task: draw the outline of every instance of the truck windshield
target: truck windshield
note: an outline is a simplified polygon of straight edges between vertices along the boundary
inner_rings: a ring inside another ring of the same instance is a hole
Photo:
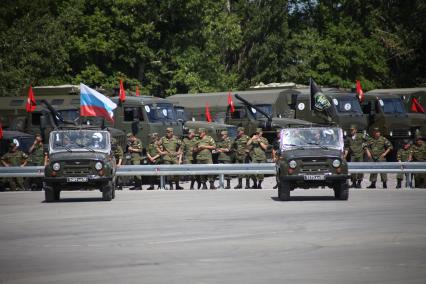
[[[336,149],[343,151],[343,139],[342,130],[339,128],[289,128],[281,130],[280,135],[280,147],[281,151],[284,151],[294,149],[315,148]]]
[[[384,99],[379,99],[379,103],[382,108],[382,109],[385,114],[393,114],[395,113],[400,114],[404,114],[405,112],[404,106],[401,99],[397,98],[382,98]]]
[[[104,152],[108,153],[111,149],[110,140],[110,136],[109,132],[105,131],[95,130],[65,130],[61,131],[55,131],[51,132],[50,136],[49,147],[50,152],[66,152],[86,151],[93,152],[97,151]]]
[[[256,104],[255,107],[261,110],[270,116],[272,116],[272,105],[268,104]],[[266,118],[263,114],[259,112],[255,109],[254,108],[250,108],[250,109],[252,113],[255,118],[255,119],[259,119]]]
[[[336,109],[338,113],[356,113],[361,114],[362,112],[360,104],[356,97],[350,96],[346,97],[339,97],[334,100],[333,101],[335,105]],[[337,106],[336,104],[337,101]]]
[[[164,103],[160,103],[156,104],[150,104],[145,106],[145,109],[150,122],[169,121],[171,120],[174,121],[176,120],[176,116],[174,110],[174,108],[172,104]]]

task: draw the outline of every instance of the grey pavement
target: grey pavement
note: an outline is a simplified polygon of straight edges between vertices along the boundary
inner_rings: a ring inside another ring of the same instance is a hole
[[[248,190],[118,191],[116,199],[111,202],[100,201],[100,192],[64,192],[59,203],[43,203],[43,192],[0,192],[0,283],[388,283],[426,283],[426,190],[365,189],[351,190],[349,201],[337,201],[332,198],[333,191],[328,189],[296,190],[290,203],[277,201],[275,190]]]

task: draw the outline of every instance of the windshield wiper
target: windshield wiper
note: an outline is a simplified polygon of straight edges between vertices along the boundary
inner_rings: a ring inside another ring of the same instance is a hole
[[[313,145],[318,146],[323,149],[330,149],[326,146],[318,144],[320,143],[314,142],[307,142],[308,145]]]
[[[68,152],[72,152],[71,148],[67,145],[64,146],[64,147]]]
[[[300,145],[292,144],[284,143],[284,146],[297,147],[297,149],[299,149],[303,150],[304,148],[304,147]]]
[[[75,144],[81,148],[84,148],[91,152],[95,152],[95,150],[88,146],[78,143]]]

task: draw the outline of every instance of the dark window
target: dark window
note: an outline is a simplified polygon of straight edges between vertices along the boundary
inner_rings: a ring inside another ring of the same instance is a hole
[[[80,99],[72,99],[71,102],[72,105],[79,105],[80,103]]]
[[[41,113],[32,113],[31,120],[32,118],[32,125],[36,125],[39,126],[40,124]]]
[[[137,114],[137,108],[127,107],[125,108],[124,109],[124,121],[134,121],[135,117],[136,118],[138,117],[134,114]]]
[[[54,99],[51,101],[51,105],[62,105],[64,101],[63,99]]]
[[[24,100],[13,100],[10,102],[10,106],[21,106],[23,104]]]
[[[246,113],[245,109],[240,108],[236,108],[234,112],[231,112],[231,117],[234,119],[241,119],[246,117]]]

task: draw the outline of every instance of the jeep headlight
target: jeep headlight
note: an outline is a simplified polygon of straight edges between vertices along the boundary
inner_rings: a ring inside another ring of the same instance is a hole
[[[101,170],[103,168],[103,164],[100,162],[96,162],[95,167],[96,170]]]
[[[336,168],[340,167],[341,163],[341,161],[337,159],[336,159],[332,162],[332,166]]]
[[[297,162],[295,160],[291,160],[289,163],[289,167],[293,169],[295,169],[297,165]]]
[[[52,165],[52,169],[55,171],[59,171],[61,166],[60,167],[60,163],[56,162]]]

